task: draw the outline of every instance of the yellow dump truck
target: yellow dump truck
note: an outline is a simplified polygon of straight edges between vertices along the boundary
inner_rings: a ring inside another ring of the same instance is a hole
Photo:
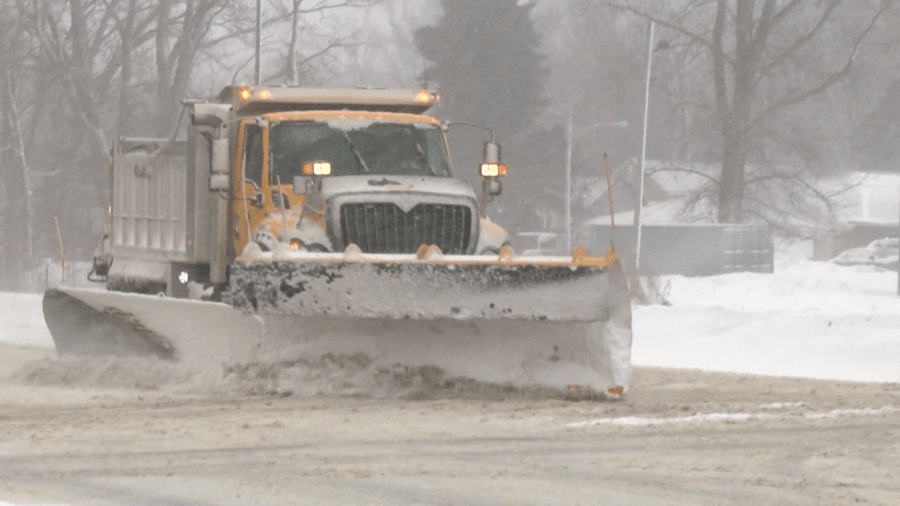
[[[121,138],[114,144],[108,229],[96,251],[92,276],[106,279],[106,291],[59,287],[44,294],[44,316],[60,354],[148,354],[220,371],[223,364],[342,353],[365,353],[375,365],[434,365],[451,374],[487,381],[623,391],[630,377],[631,321],[629,291],[613,248],[600,257],[588,257],[581,247],[565,257],[518,257],[509,245],[507,232],[488,218],[484,208],[500,191],[506,168],[493,137],[485,146],[479,186],[454,178],[444,134],[447,125],[424,113],[440,99],[429,90],[321,89],[254,86],[225,88],[213,102],[185,101],[190,120],[185,139]]]

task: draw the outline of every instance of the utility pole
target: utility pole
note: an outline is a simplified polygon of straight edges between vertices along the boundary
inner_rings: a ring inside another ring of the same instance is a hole
[[[641,217],[644,193],[644,185],[648,122],[650,90],[650,83],[653,45],[655,22],[651,21],[649,31],[649,35],[646,80],[644,121],[643,126],[642,147],[640,164],[639,185],[639,192],[637,206],[635,211],[634,222],[636,230],[635,261],[635,269],[639,269],[640,263],[641,237],[642,231]]]

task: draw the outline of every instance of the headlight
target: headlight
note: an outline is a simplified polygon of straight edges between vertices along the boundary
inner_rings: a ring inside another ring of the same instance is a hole
[[[302,170],[304,175],[309,176],[315,175],[316,176],[325,176],[330,175],[331,171],[331,166],[330,162],[324,161],[318,161],[314,162],[307,162],[302,165]]]
[[[506,164],[488,163],[482,163],[481,166],[481,175],[485,177],[501,177],[506,175]]]

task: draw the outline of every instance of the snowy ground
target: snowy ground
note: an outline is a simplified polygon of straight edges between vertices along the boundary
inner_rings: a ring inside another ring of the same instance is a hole
[[[669,276],[662,280],[669,285],[670,306],[654,305],[634,308],[633,364],[637,365],[859,381],[900,382],[900,297],[897,293],[897,273],[864,266],[847,267],[801,259],[794,252],[778,254],[775,275],[742,273],[700,278]],[[43,321],[39,295],[0,294],[0,343],[52,347],[52,341]]]
[[[43,319],[40,294],[17,294],[0,292],[0,319],[3,323],[0,327],[0,343],[52,347],[53,343]]]
[[[667,277],[663,281],[670,283],[669,306],[636,307],[634,311],[633,364],[638,365],[860,381],[899,382],[900,377],[900,297],[897,293],[897,273],[866,266],[843,267],[824,262],[814,262],[781,255],[776,260],[775,275],[742,273],[699,278]]]

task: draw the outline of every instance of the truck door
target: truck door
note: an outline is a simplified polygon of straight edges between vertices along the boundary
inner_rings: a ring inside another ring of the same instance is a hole
[[[234,252],[239,256],[259,222],[265,217],[265,209],[270,206],[266,193],[264,173],[267,155],[265,146],[265,130],[252,119],[245,119],[240,122],[237,147],[235,152],[233,186],[234,203],[232,207]]]

